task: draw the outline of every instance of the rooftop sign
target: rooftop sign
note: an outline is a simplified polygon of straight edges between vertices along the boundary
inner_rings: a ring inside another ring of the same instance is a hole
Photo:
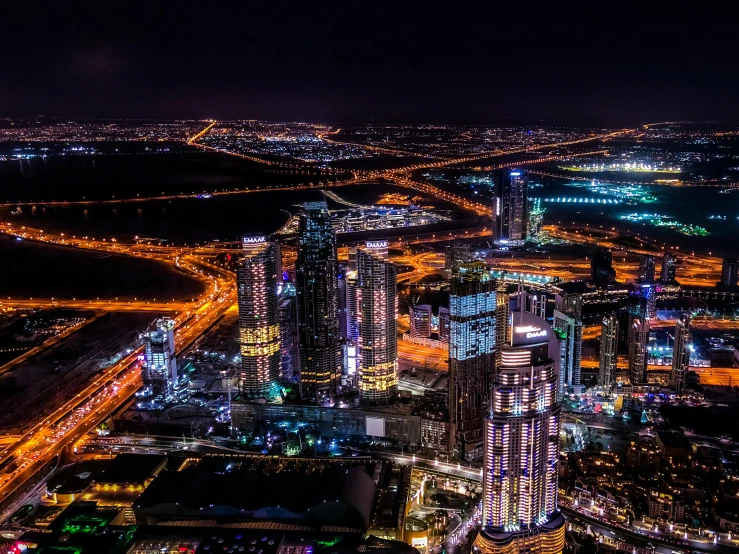
[[[263,236],[245,236],[241,238],[244,245],[258,244],[265,243],[267,237]]]
[[[516,334],[525,335],[526,340],[527,339],[543,337],[547,336],[547,330],[531,325],[525,326],[518,326],[513,329]]]

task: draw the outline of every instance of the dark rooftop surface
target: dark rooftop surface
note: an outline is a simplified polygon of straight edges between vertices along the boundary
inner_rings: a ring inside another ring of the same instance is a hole
[[[109,466],[94,477],[94,482],[101,483],[120,483],[131,484],[142,483],[152,476],[159,467],[166,462],[167,457],[163,455],[123,453],[117,456],[110,464]]]
[[[689,440],[679,433],[669,431],[659,430],[657,433],[660,440],[665,447],[672,448],[678,448],[691,449],[691,444]]]
[[[135,502],[134,510],[140,522],[150,516],[168,519],[191,519],[216,518],[226,520],[243,520],[300,521],[315,525],[337,525],[360,529],[368,528],[376,491],[375,483],[363,464],[339,463],[324,460],[313,463],[296,461],[214,457],[204,459],[199,465],[178,471],[162,471]]]

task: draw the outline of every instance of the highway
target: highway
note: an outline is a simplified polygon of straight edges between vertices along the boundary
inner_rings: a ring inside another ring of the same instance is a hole
[[[448,361],[449,355],[448,351],[444,350],[417,344],[402,340],[398,340],[397,346],[399,361],[408,363],[413,366],[426,368],[438,371],[448,371]]]
[[[87,300],[44,298],[18,299],[10,299],[0,300],[0,308],[37,309],[62,308],[79,309],[87,309],[107,311],[152,311],[156,312],[181,311],[187,310],[194,302],[173,301],[167,302],[128,300],[109,299],[97,300]]]
[[[659,257],[667,252],[681,259],[679,280],[682,286],[697,286],[701,287],[712,286],[720,279],[722,264],[721,258],[700,254],[681,252],[679,246],[649,240],[647,236],[643,236],[641,231],[629,234],[625,231],[617,231],[615,227],[607,228],[576,225],[546,225],[542,229],[551,236],[576,243],[587,244],[624,252],[641,255],[648,255]],[[629,238],[635,246],[625,246],[615,240],[624,237]]]
[[[691,366],[689,370],[697,373],[700,379],[700,384],[705,385],[730,386],[739,385],[739,368],[729,367],[703,367]],[[581,368],[593,370],[599,368],[599,362],[595,360],[582,359],[581,364]],[[671,372],[671,366],[649,364],[647,370],[651,372]],[[618,362],[617,368],[621,371],[626,371],[628,367],[626,360],[622,356]]]
[[[62,451],[96,426],[130,398],[141,385],[140,360],[142,346],[99,373],[73,398],[33,425],[21,436],[4,447],[0,454],[0,500],[10,496],[23,487],[32,475],[51,461]],[[187,305],[175,318],[175,337],[178,355],[188,348],[199,336],[210,328],[236,301],[236,288],[233,274],[209,263],[192,256],[181,250],[169,249],[166,261],[208,282],[208,294],[198,301]],[[44,233],[42,241],[47,242],[58,242],[62,238]],[[86,241],[77,247],[95,248],[91,241]],[[130,252],[124,247],[118,247],[120,253]],[[5,408],[13,409],[11,403]]]
[[[286,190],[302,190],[350,185],[372,180],[384,179],[401,186],[414,189],[452,203],[481,215],[491,215],[491,208],[456,195],[448,193],[434,186],[414,181],[410,177],[411,172],[420,169],[438,168],[505,155],[534,152],[544,149],[556,148],[600,140],[605,141],[625,134],[634,133],[635,129],[623,129],[611,133],[595,134],[581,139],[506,150],[499,149],[472,155],[416,164],[397,169],[351,171],[351,178],[337,181],[327,181],[328,175],[317,175],[325,180],[306,184],[252,189],[215,190],[208,192],[210,196],[251,193],[263,191]],[[100,199],[96,200],[47,200],[16,202],[0,204],[3,207],[30,206],[63,206],[105,204],[188,198],[204,198],[202,193],[177,194],[141,197]],[[290,165],[281,160],[266,160],[259,157],[205,145],[199,140],[213,130],[218,123],[212,120],[204,129],[186,140],[188,145],[237,157],[261,164],[282,167]],[[547,156],[530,160],[523,160],[510,165],[520,166],[545,161],[564,159],[577,156],[578,154],[560,156]],[[369,150],[378,148],[367,145],[354,144]],[[404,153],[393,149],[381,149],[391,150],[393,154]],[[329,141],[326,133],[318,137]],[[330,175],[336,175],[335,171],[331,171]],[[414,152],[409,154],[418,157]]]

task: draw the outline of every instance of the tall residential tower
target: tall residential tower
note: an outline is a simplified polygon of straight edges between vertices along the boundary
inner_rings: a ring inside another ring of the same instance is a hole
[[[665,253],[662,259],[662,265],[660,275],[660,279],[663,284],[671,284],[675,282],[676,276],[676,260],[670,253]]]
[[[619,323],[615,314],[610,314],[603,319],[601,326],[600,349],[599,378],[599,384],[609,391],[613,388],[616,378],[618,351]]]
[[[482,421],[488,411],[489,385],[495,362],[496,326],[496,283],[482,262],[472,262],[458,266],[451,282],[449,315],[450,320],[449,359],[449,400],[452,447],[462,459],[480,458],[483,438]]]
[[[560,354],[561,361],[559,379],[559,394],[566,394],[568,390],[581,384],[582,321],[582,296],[578,294],[569,294],[556,297],[555,309],[553,313],[553,327],[559,334]]]
[[[650,326],[649,321],[642,318],[632,317],[630,323],[627,342],[628,346],[628,364],[630,380],[632,384],[647,384],[647,345],[649,341]]]
[[[353,254],[357,277],[356,285],[359,329],[358,350],[360,375],[359,380],[360,401],[365,404],[380,404],[390,402],[397,394],[397,289],[395,265],[387,261],[387,241],[367,241],[364,248],[357,249]]]
[[[678,396],[682,396],[685,383],[685,377],[689,367],[690,359],[690,318],[679,318],[676,323],[673,348],[671,375],[671,386]]]
[[[504,247],[509,246],[522,246],[527,239],[528,211],[527,179],[522,170],[499,170],[494,175],[493,222],[493,239],[496,245]]]
[[[474,544],[474,551],[484,554],[510,554],[527,553],[560,554],[564,546],[564,518],[557,509],[560,420],[560,406],[557,401],[558,373],[558,344],[552,329],[545,320],[532,313],[522,311],[512,313],[513,328],[511,344],[501,346],[501,362],[494,377],[490,413],[484,424],[483,491],[482,500],[483,516],[482,528]]]
[[[330,216],[325,202],[304,202],[299,221],[299,243],[296,264],[296,284],[298,311],[298,334],[300,354],[300,382],[302,399],[314,403],[322,403],[334,396],[340,383],[342,360],[339,332],[338,270],[337,265],[335,237],[330,221]]]
[[[266,398],[273,395],[281,372],[280,333],[280,323],[278,307],[278,292],[279,250],[275,244],[267,241],[264,236],[243,236],[242,241],[244,256],[237,267],[240,347],[241,355],[241,369],[239,375],[239,390],[242,395],[253,398]]]

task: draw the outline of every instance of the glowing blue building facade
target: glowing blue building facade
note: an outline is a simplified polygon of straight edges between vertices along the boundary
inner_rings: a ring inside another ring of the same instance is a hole
[[[449,315],[450,324],[449,353],[450,388],[449,397],[452,448],[463,459],[480,458],[483,440],[482,434],[483,418],[488,413],[489,386],[495,363],[496,325],[496,281],[485,268],[483,262],[462,263],[455,271],[451,284]]]

